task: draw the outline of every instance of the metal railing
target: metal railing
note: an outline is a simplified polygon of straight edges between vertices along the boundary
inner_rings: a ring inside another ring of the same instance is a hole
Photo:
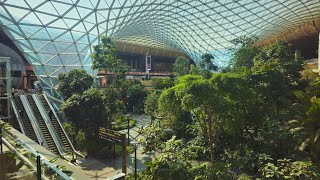
[[[8,138],[10,138],[15,142],[23,147],[35,157],[38,157],[38,155],[41,159],[41,163],[44,164],[47,168],[51,170],[56,173],[58,177],[63,179],[66,180],[72,180],[73,178],[65,174],[61,169],[57,168],[57,166],[52,163],[41,154],[27,144],[22,140],[14,136],[11,132],[4,128],[3,127],[4,132]],[[37,169],[36,165],[31,162],[28,158],[23,156],[20,152],[7,141],[3,138],[5,145],[17,155],[20,159],[27,163],[28,166],[33,167],[31,168],[35,170]],[[41,173],[41,179],[48,180],[49,180],[44,172],[44,174]]]
[[[33,129],[40,144],[42,142],[44,146],[48,148],[48,145],[45,139],[40,127],[36,118],[28,101],[27,97],[24,95],[19,95],[19,97],[23,105],[27,115],[31,123]]]
[[[78,153],[75,149],[69,138],[62,125],[60,121],[59,117],[56,112],[52,105],[51,104],[47,96],[47,94],[43,93],[44,98],[47,104],[48,104],[56,119],[58,124],[62,130],[63,132],[63,133],[67,139],[73,151],[74,152],[78,155],[82,157],[82,156],[79,152]]]
[[[19,126],[23,134],[26,135],[25,130],[25,128],[22,120],[20,116],[19,112],[15,103],[13,99],[14,98],[10,98],[11,105],[12,107],[16,117],[19,124]]]
[[[21,140],[22,139],[17,138],[17,142],[18,140],[21,144],[22,145],[33,154],[36,156],[40,156],[43,163],[46,165],[55,172],[61,177],[66,180],[71,180],[72,178],[68,176],[64,173],[58,168],[48,160],[41,154],[37,152],[37,151]]]
[[[62,144],[59,137],[54,128],[53,124],[52,124],[50,119],[47,113],[44,109],[45,109],[42,104],[40,99],[39,98],[37,94],[32,94],[32,97],[36,105],[36,109],[37,107],[42,117],[49,132],[58,150],[60,155],[63,156],[64,154],[64,152],[61,144]]]

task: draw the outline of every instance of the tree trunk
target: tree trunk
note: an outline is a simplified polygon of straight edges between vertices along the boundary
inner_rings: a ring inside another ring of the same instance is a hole
[[[214,160],[214,155],[215,147],[213,139],[213,128],[212,130],[213,126],[212,128],[211,114],[210,113],[208,114],[209,116],[208,118],[207,116],[208,130],[209,144],[210,148],[210,152],[211,156],[210,160],[213,164]]]
[[[209,132],[209,140],[210,152],[211,158],[210,156],[210,160],[213,164],[214,158],[214,148],[215,150],[214,146],[215,147],[213,139],[212,127],[211,123],[208,128]]]

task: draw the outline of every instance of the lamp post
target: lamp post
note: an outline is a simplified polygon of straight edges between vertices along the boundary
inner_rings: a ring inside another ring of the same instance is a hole
[[[128,131],[127,135],[128,133],[128,145],[130,145],[130,133],[129,135],[130,131],[130,114],[128,114],[126,115],[127,121],[127,125]]]
[[[135,141],[132,141],[131,144],[133,145],[134,149],[134,179],[136,180],[137,178],[137,149],[139,145],[139,142]]]
[[[126,108],[127,112],[131,112],[128,110],[130,110],[129,105],[129,100],[130,96],[128,94],[126,97]]]

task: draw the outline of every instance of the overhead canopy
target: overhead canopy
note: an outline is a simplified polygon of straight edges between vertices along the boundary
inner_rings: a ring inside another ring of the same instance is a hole
[[[99,36],[104,34],[112,36],[113,40],[120,43],[160,49],[175,52],[182,52],[196,61],[202,53],[211,52],[222,66],[229,58],[227,49],[232,46],[231,40],[244,35],[256,35],[262,40],[298,27],[320,17],[320,4],[318,0],[257,0],[253,1],[245,0],[125,0],[0,0],[0,17],[1,27],[15,43],[24,54],[26,58],[34,67],[38,76],[44,84],[50,88],[56,85],[56,80],[49,77],[55,77],[62,72],[66,72],[72,69],[81,67],[92,73],[91,66],[92,62],[90,57],[92,45],[99,43]]]

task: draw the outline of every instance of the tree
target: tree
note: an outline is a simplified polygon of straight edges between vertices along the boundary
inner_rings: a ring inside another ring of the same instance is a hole
[[[143,86],[140,82],[136,83],[132,83],[129,87],[127,91],[128,103],[128,107],[132,109],[133,109],[134,106],[139,112],[142,112],[144,108],[145,99],[147,95],[147,93]]]
[[[58,87],[58,91],[67,99],[73,95],[74,94],[81,94],[85,91],[92,87],[93,83],[93,77],[86,73],[86,71],[82,69],[74,69],[67,73],[65,73],[59,74],[58,79],[59,82]]]
[[[163,179],[170,180],[178,180],[193,179],[189,171],[189,168],[192,168],[190,159],[193,155],[192,152],[188,151],[184,146],[181,140],[176,140],[174,135],[170,140],[166,142],[161,155],[151,162],[147,164],[147,168],[139,175],[139,179],[152,179],[159,180]]]
[[[99,127],[103,127],[106,122],[106,117],[105,119],[106,113],[105,106],[102,98],[98,89],[92,88],[81,94],[74,94],[63,103],[60,107],[66,117],[70,119],[71,122],[73,122],[77,129],[82,129],[85,134],[87,138],[93,138],[93,137],[97,138],[99,131]]]
[[[286,78],[287,82],[287,84],[293,87],[298,87],[301,82],[300,77],[301,79],[301,75],[300,72],[302,69],[302,65],[301,61],[297,60],[295,60],[294,55],[294,50],[291,44],[287,42],[286,42],[281,41],[276,43],[268,45],[268,46],[264,48],[254,57],[255,65],[255,66],[259,66],[259,64],[263,64],[263,62],[269,62],[276,61],[284,74]]]
[[[200,75],[208,79],[212,76],[212,71],[216,71],[218,70],[218,66],[214,64],[213,59],[214,61],[214,56],[210,54],[206,53],[201,56],[201,58],[202,58],[199,63],[199,65],[198,67],[193,65],[190,66],[190,74],[195,75]]]
[[[101,95],[105,106],[106,112],[107,123],[106,126],[109,127],[111,126],[111,122],[114,120],[114,116],[125,111],[125,105],[123,100],[124,98],[119,89],[116,89],[112,87],[108,87],[101,90]]]
[[[161,92],[162,91],[151,91],[153,92],[149,93],[145,101],[144,112],[152,118],[150,119],[155,119],[156,115],[157,117],[158,105],[158,100],[160,96]]]
[[[177,114],[171,112],[179,111],[179,104],[184,111],[191,112],[199,123],[204,134],[211,151],[211,162],[214,162],[215,144],[222,130],[231,133],[241,132],[243,130],[244,122],[243,113],[241,110],[241,101],[245,99],[250,91],[247,87],[245,80],[239,76],[232,74],[219,74],[208,80],[201,76],[195,76],[187,75],[179,78],[178,82],[175,86],[164,91],[161,95],[159,101],[159,106],[164,109],[165,109],[167,114]],[[174,103],[174,107],[170,105]]]
[[[254,62],[254,58],[259,52],[259,50],[255,47],[253,45],[257,40],[257,38],[256,37],[252,37],[242,36],[242,37],[235,39],[231,41],[234,45],[237,48],[230,48],[229,50],[232,55],[232,57],[230,62],[230,66],[231,66],[233,71],[236,71],[240,69],[245,67],[249,69],[253,66]]]
[[[190,69],[190,61],[184,57],[183,56],[179,56],[175,61],[174,65],[173,63],[173,67],[174,75],[177,76],[182,76],[188,74]]]
[[[214,57],[214,56],[208,53],[206,53],[202,55],[201,58],[202,58],[199,64],[201,68],[207,71],[216,71],[218,70],[218,66],[217,66],[213,63]]]
[[[123,63],[120,59],[117,59],[116,54],[116,47],[114,43],[112,41],[111,37],[106,36],[102,36],[101,39],[101,43],[97,45],[93,46],[93,52],[91,55],[93,62],[92,68],[94,69],[103,70],[107,70],[111,72],[112,74],[112,84],[113,86],[117,86],[119,79],[120,81],[125,79],[125,74],[129,69],[129,67]]]
[[[94,69],[105,70],[109,69],[112,73],[115,68],[115,65],[118,63],[116,57],[116,47],[112,41],[111,37],[106,36],[102,36],[101,39],[101,43],[92,47],[94,51],[91,56],[93,60],[93,63],[92,68]]]
[[[152,86],[154,89],[161,90],[169,88],[173,86],[174,85],[174,81],[172,79],[168,78],[152,78],[151,81]]]
[[[144,151],[146,152],[155,151],[159,150],[163,148],[162,146],[163,146],[166,135],[162,128],[159,127],[153,124],[143,129],[141,132],[144,138],[144,139],[142,142],[144,146]]]

